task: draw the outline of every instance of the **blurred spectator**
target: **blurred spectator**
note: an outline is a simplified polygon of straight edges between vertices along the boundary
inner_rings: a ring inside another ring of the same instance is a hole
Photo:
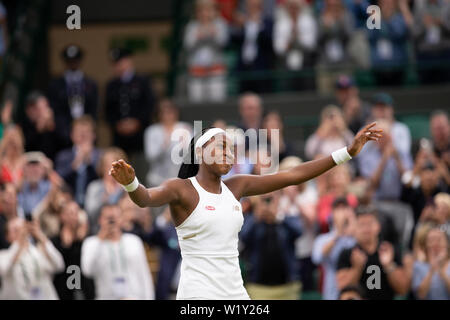
[[[182,152],[188,148],[193,132],[192,125],[179,121],[179,111],[172,101],[165,99],[159,103],[157,123],[153,124],[146,129],[144,133],[144,149],[147,161],[150,167],[147,176],[147,182],[150,187],[160,186],[166,179],[177,177],[180,165],[172,160],[172,152],[178,151],[178,156],[182,156]]]
[[[211,127],[218,128],[222,128],[220,129],[226,130],[227,126],[227,124],[225,120],[221,119],[217,119],[212,123]]]
[[[435,195],[441,192],[449,192],[449,186],[446,182],[446,176],[448,176],[448,171],[445,166],[439,164],[436,157],[433,157],[428,151],[421,149],[417,154],[413,170],[405,173],[402,178],[403,187],[402,191],[401,200],[410,204],[413,210],[415,224],[417,222],[422,214],[422,212],[426,206],[433,203],[433,199]]]
[[[239,0],[214,0],[217,6],[221,16],[228,22],[232,22],[234,17],[234,13],[238,4]]]
[[[64,139],[65,146],[71,146],[70,135],[70,127],[74,119],[77,119],[83,115],[88,114],[94,119],[97,119],[98,90],[97,85],[94,80],[86,76],[80,68],[84,53],[78,45],[72,44],[63,49],[61,54],[66,69],[63,75],[51,81],[49,87],[49,97],[50,103],[55,115],[56,126],[59,128],[58,131]]]
[[[259,95],[252,93],[243,93],[239,98],[239,106],[240,122],[239,127],[245,131],[249,129],[260,129],[262,125],[263,109],[263,103],[261,98]]]
[[[270,149],[275,148],[272,144],[274,142],[279,153],[279,161],[281,161],[288,156],[293,154],[292,145],[285,140],[284,129],[284,125],[280,115],[277,111],[269,111],[265,116],[263,120],[263,129],[267,129],[267,140],[270,145]]]
[[[439,193],[434,197],[435,211],[435,224],[443,226],[449,233],[450,235],[450,194],[446,193]]]
[[[279,163],[276,155],[272,155],[269,150],[265,147],[259,146],[258,150],[254,150],[249,157],[251,162],[254,163],[252,170],[252,174],[259,175],[269,174],[274,173],[278,171]]]
[[[8,248],[9,244],[6,238],[6,234],[7,226],[8,222],[15,218],[19,216],[23,216],[23,213],[21,209],[18,204],[17,197],[17,193],[16,189],[14,185],[10,183],[1,183],[0,186],[0,250]]]
[[[368,6],[371,4],[369,3],[375,1],[361,0],[342,0],[338,2],[342,3],[352,16],[352,21],[354,22],[354,26],[358,28],[366,28],[366,23],[368,16],[366,11]],[[313,0],[314,4],[317,11],[321,14],[326,7],[326,0]]]
[[[416,44],[415,49],[419,75],[422,83],[430,83],[445,82],[449,80],[450,68],[448,62],[450,58],[450,2],[443,0],[415,0],[414,14],[415,18],[412,30]]]
[[[36,151],[34,152],[29,152],[24,155],[25,159],[25,163],[23,169],[23,177],[18,195],[18,200],[20,207],[24,210],[25,216],[30,215],[35,216],[35,211],[38,206],[46,197],[50,190],[52,184],[47,175],[49,170],[49,159],[41,152]]]
[[[324,300],[337,300],[339,296],[339,292],[336,281],[336,273],[337,265],[340,253],[345,249],[351,248],[357,243],[354,237],[355,229],[355,216],[354,209],[350,206],[345,198],[337,198],[333,203],[333,209],[332,218],[333,222],[331,231],[325,234],[320,235],[315,239],[312,257],[314,263],[318,265],[322,265],[324,273],[324,282],[322,292],[322,296]]]
[[[143,133],[149,122],[154,102],[154,98],[149,79],[136,73],[130,50],[125,49],[113,49],[111,52],[112,64],[114,71],[115,77],[107,83],[105,104],[106,120],[108,121],[113,133],[113,144],[122,149],[129,155],[132,162],[135,162],[135,153],[141,153],[143,142]]]
[[[262,128],[263,114],[264,109],[263,106],[263,102],[260,96],[256,94],[251,92],[247,92],[239,96],[238,104],[238,108],[240,119],[238,126],[240,128],[245,132],[249,129],[255,130],[256,137],[256,141],[259,141],[259,129]],[[251,137],[253,133],[249,132],[245,137],[245,150],[249,150],[252,154],[249,154],[249,158],[254,157],[254,153],[258,151],[254,149],[258,146],[253,145]]]
[[[97,179],[96,167],[100,156],[100,151],[94,146],[95,138],[95,124],[90,116],[83,116],[73,121],[71,135],[71,139],[73,143],[73,147],[61,151],[57,156],[55,166],[58,173],[63,178],[73,191],[75,200],[80,206],[84,207],[86,189],[90,182]]]
[[[339,293],[339,300],[363,300],[364,298],[364,292],[359,285],[355,286],[350,285],[343,288]]]
[[[238,27],[232,33],[232,41],[240,48],[239,61],[237,67],[238,72],[246,72],[243,76],[239,88],[240,92],[244,92],[251,91],[259,93],[266,93],[271,91],[271,82],[266,75],[260,72],[268,71],[273,67],[274,57],[272,42],[273,25],[273,21],[271,17],[264,16],[263,0],[245,0],[246,11],[245,14],[240,14]]]
[[[159,259],[159,269],[155,292],[157,300],[167,300],[175,297],[178,286],[181,257],[176,230],[170,215],[170,208],[166,207],[162,214],[157,217],[153,225],[153,229],[146,239],[149,244],[158,246],[161,249]]]
[[[376,209],[372,207],[367,207],[358,209],[356,223],[356,237],[357,243],[355,247],[343,250],[339,257],[337,265],[337,283],[340,290],[349,285],[358,285],[365,288],[367,299],[372,300],[393,300],[396,294],[404,295],[408,292],[411,280],[407,271],[402,264],[402,259],[399,253],[395,251],[394,247],[388,242],[380,242],[378,237],[381,230],[380,222],[378,221]],[[374,269],[379,280],[377,281],[368,281],[370,276],[374,274]],[[376,288],[370,289],[367,283],[377,284]]]
[[[89,234],[96,234],[98,231],[98,222],[101,209],[104,205],[116,205],[125,192],[122,187],[109,173],[112,162],[122,159],[127,161],[126,154],[120,149],[116,147],[111,147],[104,150],[102,155],[98,162],[97,171],[98,175],[100,178],[89,183],[87,187],[85,202],[85,209],[89,218],[89,225],[90,227]]]
[[[253,170],[254,165],[245,149],[245,141],[246,137],[241,129],[234,127],[229,126],[223,130],[227,130],[227,138],[233,142],[234,146],[234,162],[233,166],[229,172],[224,176],[222,176],[222,179],[226,179],[236,174],[250,174]]]
[[[324,108],[321,112],[320,119],[320,124],[317,130],[306,140],[305,153],[308,159],[313,159],[318,154],[323,154],[328,155],[340,148],[350,145],[353,140],[353,133],[348,128],[346,124],[341,110],[337,106],[329,105]]]
[[[345,122],[350,130],[355,134],[367,123],[371,113],[371,106],[368,102],[361,99],[358,88],[351,77],[344,75],[340,75],[336,81],[335,88],[335,97],[338,105],[342,110]]]
[[[407,48],[408,40],[408,26],[405,18],[406,12],[404,8],[403,0],[379,0],[378,4],[381,10],[381,28],[368,30],[368,36],[370,45],[371,63],[376,81],[377,85],[382,86],[387,86],[402,85],[404,76],[405,69],[409,60]]]
[[[64,261],[61,255],[40,229],[37,221],[26,221],[20,218],[14,218],[8,222],[6,235],[9,243],[11,244],[9,248],[4,250],[0,250],[0,275],[2,278],[2,289],[0,293],[1,299],[16,300],[52,300],[59,299],[52,283],[52,278],[53,274],[64,270]],[[30,235],[33,239],[33,242],[30,241]]]
[[[63,206],[67,203],[73,200],[71,188],[64,184],[60,187],[56,185],[51,186],[50,190],[47,195],[33,211],[33,215],[35,219],[39,221],[41,229],[47,237],[52,238],[58,235],[61,227],[60,212]]]
[[[13,124],[13,113],[14,105],[11,99],[6,99],[2,107],[1,106],[0,117],[0,139],[2,139],[3,138],[5,129],[9,126]]]
[[[352,20],[354,24],[352,27],[354,29],[348,44],[348,48],[349,54],[354,62],[360,67],[367,70],[370,66],[370,53],[369,44],[367,38],[367,20],[368,18],[367,9],[370,4],[374,4],[375,1],[361,0],[344,0],[342,2],[352,16]],[[314,0],[313,3],[315,4],[316,10],[319,14],[324,10],[325,0]]]
[[[17,126],[13,125],[6,128],[4,132],[4,136],[0,142],[0,164],[1,168],[0,177],[1,182],[10,182],[18,186],[21,180],[22,176],[23,161],[24,147],[24,137],[21,129]]]
[[[80,209],[77,203],[73,201],[68,201],[60,209],[61,230],[59,234],[51,239],[54,245],[62,255],[66,266],[80,266],[82,242],[86,236],[88,229],[88,223],[86,213]],[[92,280],[88,279],[81,274],[80,285],[80,289],[72,289],[68,288],[67,283],[71,283],[71,273],[62,272],[55,275],[54,280],[54,284],[60,300],[90,300],[94,299],[94,285]]]
[[[450,124],[449,119],[448,112],[441,110],[437,110],[432,113],[430,120],[430,126],[432,139],[433,149],[436,155],[444,161],[449,169],[450,171]]]
[[[358,158],[359,170],[363,177],[370,178],[371,186],[375,191],[374,198],[378,200],[396,200],[400,199],[402,187],[401,184],[401,178],[404,172],[412,168],[412,159],[409,152],[406,153],[401,151],[394,141],[392,126],[387,121],[379,120],[377,126],[383,130],[383,136],[377,141],[366,146]]]
[[[274,51],[283,61],[284,67],[291,71],[296,71],[308,69],[314,66],[314,54],[316,49],[318,38],[318,28],[310,9],[304,0],[285,0],[285,12],[277,16],[275,22],[273,38]],[[289,89],[313,89],[314,85],[313,77],[308,74],[302,74],[302,78],[295,78]]]
[[[278,191],[261,196],[255,197],[254,208],[254,212],[246,219],[240,234],[240,238],[249,253],[250,264],[249,277],[247,286],[247,290],[251,298],[256,300],[261,299],[271,299],[294,300],[299,299],[299,295],[300,285],[298,279],[294,249],[295,241],[302,233],[302,228],[298,217],[283,216],[278,210],[280,194]]]
[[[379,93],[374,96],[374,103],[372,109],[372,119],[377,122],[378,126],[383,127],[383,136],[379,141],[366,144],[358,156],[357,159],[358,168],[361,175],[372,180],[373,187],[377,190],[374,196],[377,199],[399,199],[401,192],[401,177],[404,171],[410,170],[413,165],[411,153],[411,135],[408,127],[404,124],[395,120],[394,115],[393,100],[390,95],[383,93]]]
[[[426,258],[425,262],[417,261],[414,263],[414,267],[412,283],[412,288],[417,298],[428,300],[450,300],[450,270],[449,247],[449,241],[445,233],[437,227],[430,229],[425,236],[425,245],[424,249]]]
[[[107,205],[102,208],[99,220],[100,229],[98,235],[89,237],[82,243],[81,258],[81,268],[84,275],[93,279],[95,283],[96,291],[96,299],[102,299],[114,300],[121,299],[130,299],[149,300],[154,299],[154,291],[153,284],[142,241],[135,235],[128,233],[122,233],[121,229],[122,219],[122,214],[118,206]]]
[[[152,217],[151,212],[149,207],[142,208],[137,206],[131,199],[128,194],[124,194],[119,202],[119,206],[122,213],[121,226],[121,231],[134,234],[145,240],[146,235],[151,231],[152,221]]]
[[[187,24],[184,37],[184,46],[187,53],[187,64],[190,78],[187,85],[189,99],[194,102],[211,101],[220,101],[224,99],[226,95],[226,85],[224,76],[226,71],[226,68],[222,51],[228,40],[228,29],[224,20],[218,16],[215,4],[213,0],[196,0],[196,17]]]
[[[410,206],[399,201],[383,201],[373,200],[374,190],[370,180],[362,177],[353,179],[348,189],[350,193],[355,194],[357,198],[359,206],[363,206],[372,205],[376,208],[381,226],[380,239],[389,242],[399,250],[408,245],[411,228],[413,227],[413,214]]]
[[[3,57],[6,53],[8,46],[9,40],[8,36],[8,32],[7,25],[8,27],[7,18],[7,14],[6,9],[3,4],[4,3],[0,2],[0,65],[1,65],[3,58]]]
[[[302,235],[295,240],[295,256],[297,261],[299,273],[299,277],[301,281],[302,291],[308,291],[315,290],[314,278],[313,274],[315,267],[311,260],[311,256],[313,248],[314,239],[317,232],[317,225],[316,206],[318,198],[317,192],[311,182],[307,182],[296,186],[289,186],[283,189],[279,205],[278,212],[287,216],[298,217],[302,226]],[[302,163],[302,159],[292,156],[288,156],[280,164],[279,171],[288,170]]]
[[[358,201],[355,195],[350,192],[351,173],[349,165],[345,164],[336,167],[329,171],[329,173],[326,177],[326,184],[324,193],[320,195],[317,208],[318,214],[318,220],[321,233],[328,232],[330,228],[332,208],[332,204],[336,198],[343,197],[345,198],[351,207],[356,208]]]
[[[53,160],[57,152],[64,147],[63,134],[59,130],[55,121],[53,109],[50,107],[48,99],[40,92],[35,91],[29,94],[27,97],[25,105],[25,117],[21,125],[25,139],[25,151],[41,151],[48,157]]]
[[[320,15],[318,23],[318,49],[320,53],[318,63],[319,72],[318,79],[318,88],[320,92],[327,93],[332,91],[333,83],[338,75],[345,68],[350,68],[351,62],[348,50],[348,45],[351,38],[354,25],[353,18],[350,12],[340,0],[325,0],[323,9]]]

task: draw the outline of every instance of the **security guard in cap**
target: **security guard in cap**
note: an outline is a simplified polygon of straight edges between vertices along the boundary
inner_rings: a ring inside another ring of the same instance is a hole
[[[71,142],[70,137],[70,129],[73,120],[87,114],[95,120],[97,116],[98,96],[98,88],[96,82],[90,78],[86,76],[80,68],[83,56],[83,52],[79,46],[73,44],[64,48],[61,54],[66,66],[66,69],[63,75],[51,81],[48,94],[51,106],[54,111],[57,131],[65,141],[66,146],[70,146]]]
[[[125,49],[115,48],[110,53],[113,67],[116,77],[107,84],[106,95],[106,117],[111,127],[113,134],[114,144],[124,150],[133,158],[133,153],[142,152],[143,148],[143,132],[149,123],[154,101],[153,94],[150,87],[149,79],[136,74],[130,51]]]

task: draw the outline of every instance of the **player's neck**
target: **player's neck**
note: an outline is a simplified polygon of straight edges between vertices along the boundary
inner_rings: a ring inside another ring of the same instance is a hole
[[[213,193],[221,193],[221,177],[216,175],[200,166],[200,167],[199,171],[196,177],[201,186],[207,191]]]

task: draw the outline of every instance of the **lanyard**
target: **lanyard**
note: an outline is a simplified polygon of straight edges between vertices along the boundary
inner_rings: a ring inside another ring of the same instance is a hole
[[[29,252],[29,256],[31,257],[34,268],[35,273],[35,277],[38,283],[40,282],[41,274],[40,268],[37,259],[33,254],[29,247],[28,249],[27,247],[27,252]],[[30,275],[29,275],[23,262],[22,258],[20,261],[20,267],[26,284],[28,287],[31,283]]]
[[[119,262],[121,271],[125,274],[127,269],[126,261],[124,253],[122,238],[119,241]],[[113,242],[109,244],[110,257],[110,261],[111,269],[114,274],[116,273],[116,269],[120,269],[116,267],[116,257]]]

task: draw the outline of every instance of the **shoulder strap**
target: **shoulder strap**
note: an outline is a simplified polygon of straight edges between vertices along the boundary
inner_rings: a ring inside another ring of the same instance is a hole
[[[198,193],[200,197],[200,193],[201,194],[203,190],[199,184],[197,180],[194,175],[194,177],[187,178],[191,181],[191,182]]]

